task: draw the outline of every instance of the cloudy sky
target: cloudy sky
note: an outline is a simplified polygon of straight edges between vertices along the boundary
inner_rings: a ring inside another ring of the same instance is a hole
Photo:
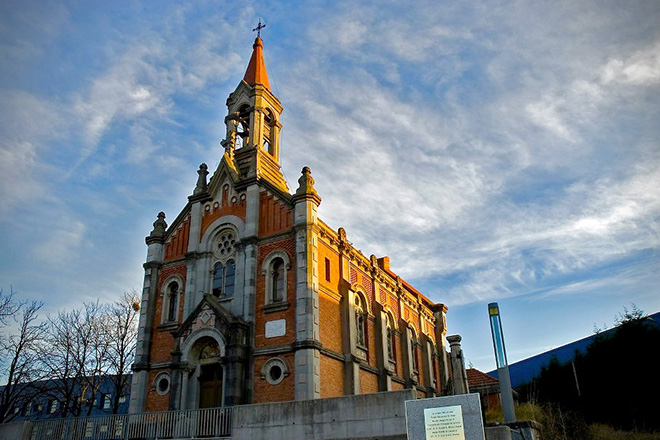
[[[159,210],[174,219],[194,187],[200,162],[214,168],[220,159],[226,96],[236,87],[247,67],[258,16],[268,25],[262,33],[271,86],[284,105],[281,158],[284,172],[293,188],[303,165],[310,166],[322,199],[321,216],[332,228],[345,227],[350,241],[366,255],[390,255],[393,269],[437,302],[448,304],[450,333],[462,334],[467,361],[487,372],[495,367],[485,304],[498,300],[502,311],[510,362],[591,334],[595,326],[612,326],[615,315],[633,303],[650,314],[660,309],[660,4],[656,1],[607,2],[447,1],[284,1],[32,2],[3,0],[0,11],[0,287],[17,291],[21,298],[44,300],[46,313],[95,299],[109,300],[141,284],[146,237]]]

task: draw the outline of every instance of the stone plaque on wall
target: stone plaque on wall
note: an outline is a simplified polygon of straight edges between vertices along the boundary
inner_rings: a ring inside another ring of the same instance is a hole
[[[279,319],[281,320],[268,321],[265,325],[265,338],[271,338],[283,336],[286,334],[286,319]]]
[[[483,440],[485,439],[479,394],[475,393],[406,401],[406,418],[408,440]]]

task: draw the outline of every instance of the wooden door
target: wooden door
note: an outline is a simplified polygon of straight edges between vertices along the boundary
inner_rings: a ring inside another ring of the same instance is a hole
[[[222,374],[222,367],[218,364],[201,365],[201,370],[199,378],[200,384],[200,401],[199,408],[212,408],[222,406],[222,383],[223,379]]]

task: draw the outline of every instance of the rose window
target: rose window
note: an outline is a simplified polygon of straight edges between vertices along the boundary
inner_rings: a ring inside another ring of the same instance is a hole
[[[216,254],[221,258],[228,257],[234,254],[236,237],[234,231],[228,231],[221,234],[218,239],[216,246]]]

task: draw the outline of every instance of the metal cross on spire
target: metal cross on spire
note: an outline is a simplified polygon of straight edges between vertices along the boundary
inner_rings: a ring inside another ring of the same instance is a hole
[[[262,26],[261,18],[259,18],[258,26],[252,30],[257,32],[258,38],[260,38],[260,35],[261,29],[265,28],[266,26],[264,23]]]

